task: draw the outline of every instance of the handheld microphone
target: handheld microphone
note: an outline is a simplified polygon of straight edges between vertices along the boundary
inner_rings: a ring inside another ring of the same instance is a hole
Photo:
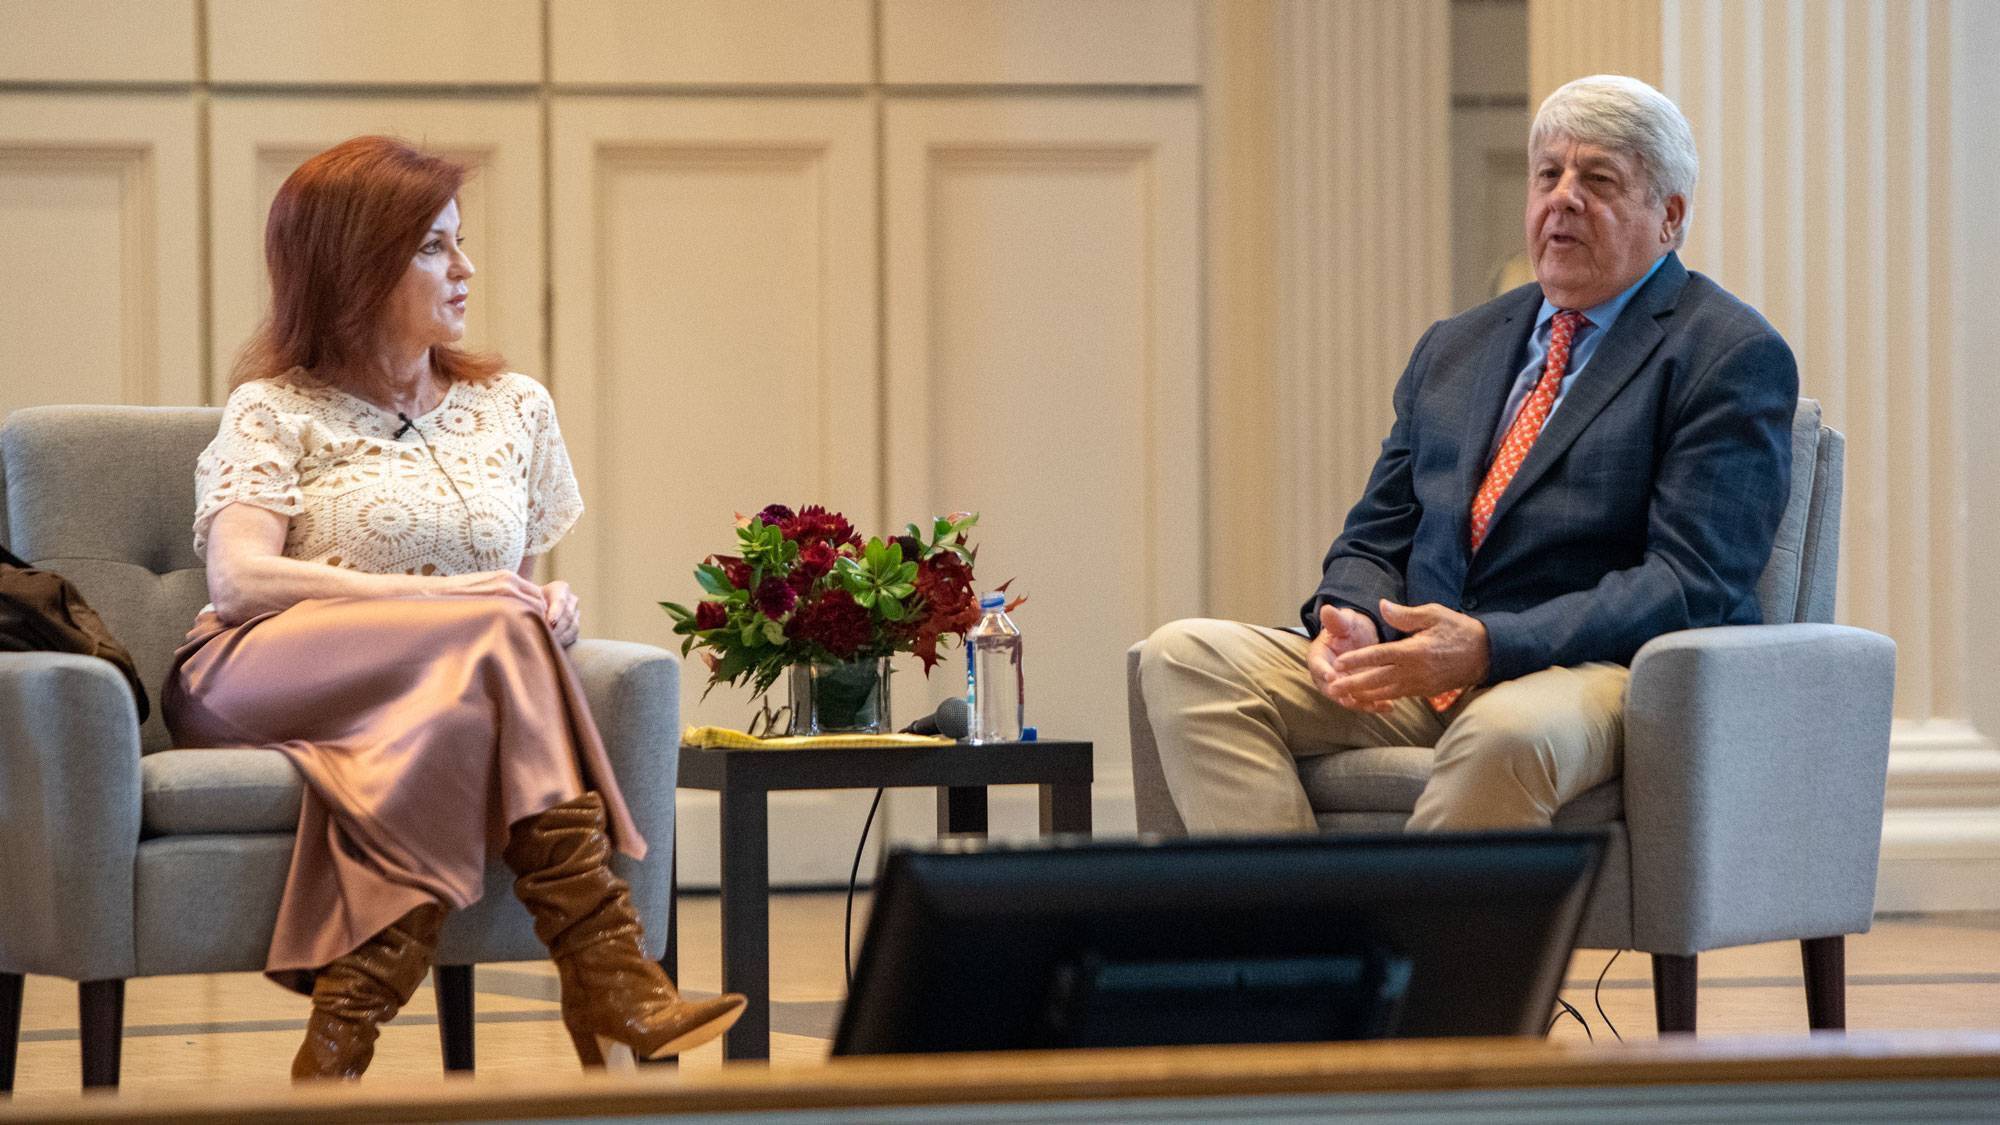
[[[904,729],[904,733],[924,735],[939,735],[962,740],[969,734],[971,722],[971,707],[963,697],[951,697],[942,701],[934,713],[917,720]]]
[[[398,440],[406,433],[414,429],[414,421],[402,412],[398,412],[397,416],[403,424],[392,436],[392,440]]]

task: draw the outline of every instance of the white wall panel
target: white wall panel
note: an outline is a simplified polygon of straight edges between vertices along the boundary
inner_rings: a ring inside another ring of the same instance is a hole
[[[1138,85],[1194,85],[1200,78],[1200,4],[1195,0],[928,0],[881,0],[882,78],[887,83]]]
[[[659,601],[696,602],[693,568],[705,555],[732,551],[735,513],[754,513],[768,503],[820,503],[844,511],[864,531],[880,533],[876,227],[873,111],[858,98],[560,99],[553,109],[555,392],[589,512],[557,556],[563,573],[579,590],[592,634],[679,648]],[[773,851],[773,879],[826,882],[846,875],[844,857],[868,803],[822,793],[773,802],[774,838],[795,843]],[[714,802],[710,794],[681,793],[682,878],[690,884],[711,883],[716,873]],[[683,722],[744,727],[754,709],[745,689],[719,687],[703,701],[709,674],[696,659],[683,672]],[[822,832],[839,823],[837,841]]]
[[[466,344],[499,350],[513,368],[544,379],[544,255],[542,225],[541,119],[538,106],[530,99],[441,100],[219,95],[211,105],[212,387],[220,400],[235,356],[268,309],[268,280],[263,257],[263,230],[270,202],[285,178],[305,159],[349,137],[372,133],[390,133],[473,166],[473,174],[459,196],[468,250],[478,272],[470,284]]]
[[[403,84],[418,85],[531,84],[542,80],[542,6],[539,0],[323,0],[208,0],[209,79],[215,83],[297,85],[334,84]]]
[[[97,82],[191,82],[196,80],[196,0],[0,0],[0,81]]]
[[[8,292],[0,302],[0,414],[25,405],[65,402],[184,404],[202,401],[199,324],[200,260],[198,244],[194,105],[186,96],[0,94],[0,260],[8,268]]]
[[[888,499],[896,520],[964,508],[980,512],[978,578],[988,589],[1009,578],[1030,600],[1018,617],[1025,636],[1028,715],[1046,737],[1094,740],[1099,792],[1130,793],[1123,650],[1165,621],[1200,610],[1204,582],[1203,442],[1200,423],[1200,175],[1198,103],[1193,98],[897,99],[886,106],[887,199]]]
[[[550,0],[551,80],[565,84],[666,85],[746,84],[757,85],[863,84],[873,80],[873,11],[868,0],[587,0]]]

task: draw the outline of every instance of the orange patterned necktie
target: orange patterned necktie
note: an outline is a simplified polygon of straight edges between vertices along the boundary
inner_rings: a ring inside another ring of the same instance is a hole
[[[1574,333],[1587,319],[1576,310],[1559,310],[1555,316],[1543,374],[1507,430],[1500,447],[1474,499],[1470,515],[1469,542],[1475,554],[1486,539],[1497,503],[1528,455],[1552,409],[1567,366]],[[1458,688],[1437,694],[1428,700],[1435,711],[1442,712],[1450,707],[1466,689]]]

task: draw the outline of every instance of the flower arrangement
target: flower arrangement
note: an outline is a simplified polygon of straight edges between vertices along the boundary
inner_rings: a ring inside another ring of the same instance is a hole
[[[659,604],[673,618],[684,656],[698,647],[711,673],[711,683],[751,684],[754,694],[764,695],[790,666],[814,663],[846,663],[911,651],[922,661],[927,674],[937,664],[939,641],[960,637],[980,619],[972,569],[976,552],[966,541],[978,515],[965,512],[935,519],[928,531],[913,522],[904,535],[863,540],[843,515],[812,505],[796,511],[775,503],[753,517],[737,519],[737,555],[711,555],[696,568],[695,577],[707,597],[691,609],[668,601]]]

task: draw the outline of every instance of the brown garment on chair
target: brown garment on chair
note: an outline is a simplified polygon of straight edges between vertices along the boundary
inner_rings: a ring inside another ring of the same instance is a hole
[[[481,898],[486,863],[506,845],[509,825],[594,789],[603,795],[618,850],[641,859],[647,846],[634,829],[570,661],[539,614],[513,599],[447,596],[374,599],[316,599],[230,627],[206,612],[178,651],[163,696],[164,717],[178,747],[267,747],[288,756],[306,781],[295,848],[265,970],[286,987],[309,992],[312,972],[351,951],[417,906],[437,900],[460,909]]]
[[[101,657],[114,665],[125,679],[134,696],[139,721],[144,722],[150,713],[149,699],[129,651],[113,635],[71,582],[58,574],[34,567],[0,546],[0,651],[54,651]]]

